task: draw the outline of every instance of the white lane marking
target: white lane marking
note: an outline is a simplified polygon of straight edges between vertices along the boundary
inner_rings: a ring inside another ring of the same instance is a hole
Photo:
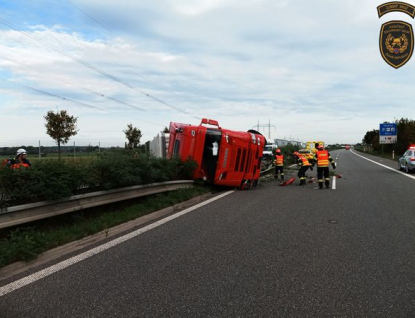
[[[332,190],[336,190],[336,176],[333,176],[332,185]]]
[[[221,198],[234,192],[234,190],[224,193],[201,203],[170,216],[149,225],[111,241],[102,245],[96,247],[90,250],[44,269],[40,271],[6,285],[0,288],[0,297],[43,278],[88,258],[117,245],[135,237],[159,226],[188,213]]]
[[[390,170],[400,174],[409,178],[415,179],[415,177],[408,174],[402,172],[398,170],[387,166],[370,159],[367,158],[358,154],[353,151],[352,152],[352,153],[366,160],[376,164]]]

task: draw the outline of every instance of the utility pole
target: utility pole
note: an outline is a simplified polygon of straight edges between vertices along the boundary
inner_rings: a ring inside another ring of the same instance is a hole
[[[276,126],[270,124],[270,119],[268,124],[262,124],[260,125],[258,120],[258,124],[252,128],[258,127],[257,128],[257,131],[259,131],[260,127],[265,128],[263,129],[268,128],[268,139],[271,140],[271,126],[275,132],[276,128]]]

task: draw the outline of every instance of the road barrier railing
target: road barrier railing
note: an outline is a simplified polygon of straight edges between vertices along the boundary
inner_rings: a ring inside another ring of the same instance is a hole
[[[189,180],[180,180],[144,185],[134,186],[111,190],[94,192],[85,194],[72,196],[68,198],[54,201],[44,201],[28,204],[4,208],[0,210],[0,229],[14,226],[67,213],[78,211],[84,209],[112,203],[169,191],[193,187],[195,181]]]

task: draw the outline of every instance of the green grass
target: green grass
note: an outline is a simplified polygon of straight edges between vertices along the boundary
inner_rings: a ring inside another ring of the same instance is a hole
[[[17,261],[28,261],[36,258],[39,254],[48,250],[102,231],[107,230],[117,225],[130,221],[139,217],[190,199],[205,193],[212,192],[212,189],[204,186],[196,186],[189,189],[184,189],[155,195],[139,199],[91,209],[73,213],[33,223],[27,226],[4,230],[0,231],[0,268]]]
[[[364,153],[387,159],[393,160],[397,161],[398,159],[402,154],[396,154],[398,153],[393,154],[392,152],[388,152],[384,151],[382,154],[382,151],[375,151],[370,148],[363,149],[365,148],[362,147],[355,147],[354,150]]]

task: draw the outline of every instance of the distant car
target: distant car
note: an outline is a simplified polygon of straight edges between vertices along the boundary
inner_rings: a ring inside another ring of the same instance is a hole
[[[415,170],[415,145],[411,145],[403,155],[398,160],[399,170],[403,170],[407,173],[408,173]]]
[[[274,151],[279,147],[275,144],[266,144],[264,147],[263,153],[263,157],[266,158],[271,158],[272,160],[274,152]]]

